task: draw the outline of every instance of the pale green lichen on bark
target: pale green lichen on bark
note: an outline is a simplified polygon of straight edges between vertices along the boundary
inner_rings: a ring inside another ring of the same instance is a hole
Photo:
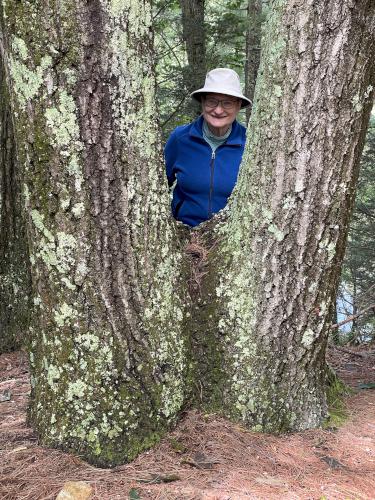
[[[270,224],[268,227],[268,231],[275,236],[276,240],[280,242],[283,241],[283,240],[285,236],[283,232],[274,224]]]
[[[43,235],[49,242],[53,242],[54,241],[54,237],[50,231],[45,227],[44,222],[44,215],[39,212],[38,210],[34,209],[32,209],[30,214],[33,222],[35,226]]]
[[[47,70],[52,66],[52,59],[50,55],[47,54],[43,56],[39,65],[34,69],[30,69],[27,63],[29,56],[27,46],[24,40],[16,36],[13,36],[11,44],[13,53],[9,58],[10,72],[13,82],[13,90],[21,108],[25,109],[27,103],[37,95],[43,85]]]
[[[151,290],[147,294],[147,298],[143,326],[149,334],[151,345],[151,356],[156,367],[170,364],[173,368],[173,376],[164,375],[163,383],[160,387],[160,417],[173,419],[182,404],[184,396],[184,383],[182,374],[185,369],[185,342],[180,333],[184,317],[185,306],[176,291],[181,288],[178,271],[181,261],[181,256],[174,243],[174,234],[169,222],[169,203],[167,191],[160,188],[161,169],[158,131],[156,125],[155,94],[155,82],[150,54],[143,54],[143,58],[140,62],[140,43],[147,52],[147,45],[151,45],[151,10],[148,4],[129,1],[102,2],[110,17],[110,33],[109,44],[111,51],[111,71],[118,79],[118,85],[112,91],[112,108],[115,125],[125,144],[132,144],[126,149],[130,152],[136,151],[138,161],[128,173],[126,192],[128,200],[132,202],[132,230],[139,234],[147,219],[148,229],[147,241],[138,240],[137,258],[145,275],[141,282],[147,284],[150,279],[145,261],[150,261],[149,268],[158,270],[153,273]],[[160,255],[149,250],[160,247],[160,234],[163,234],[163,246],[160,250]],[[145,194],[142,183],[146,175],[148,186]],[[127,20],[127,30],[125,33],[122,21],[125,16]],[[143,171],[147,164],[147,172]],[[161,330],[166,334],[160,335]]]
[[[59,309],[54,311],[54,320],[58,327],[62,327],[66,324],[69,323],[75,319],[77,315],[77,311],[67,303],[62,303],[59,307]]]
[[[43,236],[35,242],[34,247],[35,256],[42,259],[49,271],[53,270],[62,275],[66,274],[71,270],[73,265],[76,263],[75,252],[74,252],[78,245],[74,236],[60,231],[53,235],[51,231],[45,226],[44,221],[45,217],[38,210],[34,209],[31,212],[31,216],[33,223],[36,228]],[[63,277],[59,276],[57,277],[60,279]]]
[[[175,296],[180,284],[171,278],[176,274],[180,261],[175,256],[165,256],[164,260],[159,266],[155,278],[155,284],[145,314],[146,320],[145,325],[151,333],[151,355],[156,365],[161,366],[172,362],[175,369],[172,377],[164,379],[161,388],[161,398],[160,415],[169,418],[175,418],[183,403],[185,390],[184,374],[186,367],[186,351],[185,341],[181,333],[184,316],[183,306],[178,303]],[[165,335],[159,335],[167,325],[168,329]]]
[[[356,93],[353,97],[351,101],[356,112],[360,113],[363,109],[364,105],[365,107],[368,102],[371,95],[372,96],[374,88],[373,85],[369,85],[364,91],[362,96],[360,93]]]
[[[139,272],[139,286],[146,299],[145,317],[140,313],[139,332],[147,332],[152,352],[132,367],[129,352],[124,352],[115,334],[125,335],[108,329],[107,312],[93,313],[95,308],[106,307],[97,289],[93,290],[89,273],[92,269],[84,258],[90,252],[85,238],[83,214],[88,203],[82,174],[83,156],[74,86],[79,77],[74,69],[81,60],[68,61],[71,67],[65,67],[65,56],[60,60],[52,43],[37,39],[37,57],[34,45],[27,50],[21,33],[16,42],[14,74],[20,82],[17,88],[23,134],[29,123],[25,107],[29,102],[34,112],[35,137],[31,137],[34,146],[29,153],[34,156],[35,180],[42,193],[38,200],[30,182],[32,168],[25,183],[24,198],[29,210],[32,239],[32,259],[38,270],[37,280],[46,281],[35,298],[41,324],[32,330],[32,382],[34,398],[33,417],[46,443],[78,449],[91,459],[95,455],[101,463],[111,464],[132,458],[156,440],[168,422],[173,422],[184,398],[185,344],[181,334],[185,311],[181,291],[185,286],[179,275],[182,258],[180,249],[176,246],[176,235],[169,221],[169,203],[167,191],[160,186],[161,169],[159,139],[156,126],[155,91],[151,54],[142,60],[141,48],[151,46],[151,9],[147,2],[119,1],[101,2],[109,16],[109,23],[105,22],[109,44],[104,45],[111,69],[110,88],[113,114],[114,134],[122,148],[121,157],[115,160],[123,163],[129,178],[125,187],[127,197],[132,203],[128,218],[129,230],[136,238],[134,252]],[[78,33],[75,2],[62,1],[59,6],[62,32]],[[155,408],[145,399],[138,381],[148,369],[155,379],[149,381]],[[21,87],[31,81],[30,92]],[[42,7],[38,3],[32,7],[38,13]],[[131,374],[130,368],[139,371],[135,378]],[[30,38],[37,38],[30,27]],[[172,367],[161,374],[161,367]],[[29,169],[25,153],[25,172]],[[89,330],[87,316],[94,327]],[[142,184],[147,177],[147,190]]]
[[[62,148],[71,147],[73,142],[75,147],[82,149],[82,144],[79,140],[79,128],[76,115],[76,106],[73,97],[64,90],[61,90],[58,95],[59,104],[58,108],[47,108],[45,114],[47,126],[50,127],[54,138],[54,144]]]
[[[107,451],[103,446],[109,447],[109,442],[114,443],[115,439],[126,431],[131,432],[137,428],[139,411],[132,404],[131,398],[120,394],[113,384],[113,379],[118,376],[113,357],[113,346],[111,335],[105,331],[100,337],[95,333],[88,332],[76,335],[76,346],[70,353],[68,363],[58,366],[51,360],[44,359],[44,368],[49,385],[55,393],[54,412],[46,416],[49,422],[49,441],[63,445],[74,439],[79,439],[91,452],[95,456],[106,455]],[[55,343],[55,356],[56,360],[63,352],[64,346]],[[70,380],[70,372],[75,374],[74,381]],[[132,454],[132,450],[124,450],[124,453]],[[64,409],[63,418],[60,413],[62,407]],[[88,358],[86,351],[92,353]],[[60,418],[55,418],[58,413]]]
[[[266,422],[268,412],[271,419],[274,412],[272,399],[270,395],[275,389],[270,385],[273,375],[258,368],[267,365],[254,328],[258,323],[258,313],[259,295],[257,287],[256,278],[262,256],[253,253],[259,238],[273,238],[278,242],[283,241],[285,235],[275,222],[275,218],[266,189],[260,192],[259,174],[260,162],[268,162],[262,168],[264,180],[272,178],[274,158],[258,158],[259,145],[266,134],[271,134],[277,129],[283,92],[283,64],[286,48],[286,40],[282,21],[285,5],[285,1],[274,1],[269,9],[264,28],[264,36],[270,39],[264,41],[264,52],[258,79],[254,108],[250,123],[250,130],[237,185],[229,203],[230,214],[227,224],[217,229],[218,236],[224,239],[220,251],[224,255],[222,277],[216,291],[216,296],[221,302],[224,313],[218,324],[219,330],[225,338],[225,359],[230,377],[225,395],[225,404],[231,416],[255,427],[264,427],[258,422]],[[285,208],[290,209],[294,204],[294,198],[285,200]],[[274,86],[268,87],[269,75],[273,76]]]
[[[72,210],[71,210],[74,216],[78,219],[82,217],[84,213],[85,207],[83,202],[80,202],[73,205]]]
[[[57,107],[49,108],[45,109],[45,115],[47,127],[52,131],[52,145],[59,147],[60,154],[66,164],[66,171],[75,178],[75,188],[77,192],[81,192],[83,181],[84,183],[81,165],[80,154],[83,148],[83,145],[80,139],[80,132],[77,117],[77,108],[73,96],[63,89],[58,94],[58,101],[59,103]]]

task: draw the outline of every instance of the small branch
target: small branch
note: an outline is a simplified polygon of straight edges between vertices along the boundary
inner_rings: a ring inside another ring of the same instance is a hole
[[[347,323],[348,323],[368,312],[372,310],[373,313],[375,313],[375,303],[374,303],[356,314],[348,317],[347,319],[338,323],[331,325],[331,329],[339,328],[340,327]]]
[[[372,285],[366,290],[357,295],[357,300],[368,294],[375,288],[375,283]]]
[[[162,59],[168,55],[172,53],[173,53],[174,58],[175,56],[174,49],[178,48],[180,46],[185,42],[181,41],[172,47],[167,45],[168,46],[168,50],[166,50],[163,52],[157,55],[156,60],[158,61]],[[164,41],[165,43],[165,40]]]
[[[368,210],[366,206],[356,206],[357,210],[362,214],[374,219],[375,219],[375,214],[372,213],[370,208]]]
[[[179,110],[181,106],[186,99],[189,94],[185,94],[181,100],[178,104],[174,111],[169,116],[161,125],[161,128],[165,128],[164,127],[175,115]]]
[[[173,1],[168,1],[163,5],[162,5],[158,11],[152,16],[153,21],[168,7],[172,2]]]
[[[161,37],[164,41],[167,46],[170,50],[177,63],[177,64],[181,71],[182,69],[181,63],[176,54],[174,50],[174,47],[172,47],[167,39],[161,31],[160,34]],[[175,46],[178,47],[176,46],[181,45],[179,44]]]

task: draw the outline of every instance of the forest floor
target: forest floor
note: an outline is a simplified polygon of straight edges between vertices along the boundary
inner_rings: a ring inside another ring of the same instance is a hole
[[[342,427],[323,430],[314,430],[279,436],[254,433],[213,415],[204,415],[194,411],[187,413],[174,431],[168,435],[152,450],[145,452],[130,464],[110,469],[100,469],[89,465],[75,456],[40,446],[31,428],[26,424],[26,409],[30,390],[26,357],[22,352],[0,355],[0,500],[25,500],[54,499],[66,481],[84,481],[92,487],[92,500],[140,499],[165,500],[214,500],[283,499],[350,500],[375,499],[375,391],[372,387],[375,380],[375,351],[355,348],[336,348],[329,351],[329,361],[343,380],[355,390],[344,400],[348,417]]]

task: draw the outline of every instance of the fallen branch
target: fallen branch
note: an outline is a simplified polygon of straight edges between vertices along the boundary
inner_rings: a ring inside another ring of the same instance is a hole
[[[335,324],[331,325],[331,329],[339,328],[340,327],[347,323],[348,323],[355,319],[372,310],[373,313],[375,313],[375,304],[373,304],[369,306],[356,314],[348,317],[347,319]]]

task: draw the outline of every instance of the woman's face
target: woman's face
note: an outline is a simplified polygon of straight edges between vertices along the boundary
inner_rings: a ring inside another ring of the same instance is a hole
[[[212,130],[226,131],[234,121],[241,107],[241,100],[235,97],[223,94],[211,93],[202,97],[202,113],[206,121]],[[216,106],[215,105],[217,101],[219,101]]]

